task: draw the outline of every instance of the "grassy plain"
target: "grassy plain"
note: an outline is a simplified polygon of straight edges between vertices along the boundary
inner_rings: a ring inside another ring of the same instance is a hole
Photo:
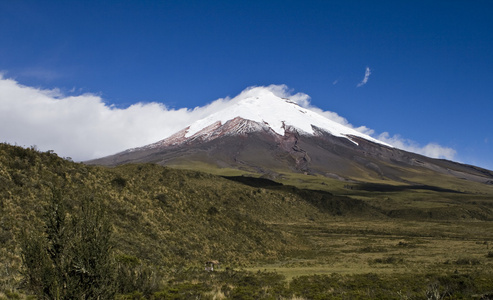
[[[350,219],[341,217],[335,217],[317,225],[311,224],[278,224],[283,230],[291,232],[296,235],[301,235],[305,238],[307,249],[292,252],[287,255],[289,258],[273,264],[260,265],[249,269],[275,271],[284,275],[289,279],[297,276],[313,274],[329,274],[336,273],[349,275],[367,273],[385,274],[394,273],[418,273],[423,274],[436,272],[451,273],[455,272],[466,273],[475,272],[479,270],[493,270],[493,259],[487,255],[492,251],[493,237],[493,222],[410,221]]]
[[[486,293],[493,293],[493,284],[488,285],[493,279],[493,186],[445,176],[437,177],[426,170],[410,173],[406,183],[375,179],[370,182],[363,182],[358,178],[346,182],[321,176],[291,173],[279,176],[276,181],[303,189],[325,191],[337,196],[342,196],[364,202],[375,211],[369,213],[349,216],[347,211],[315,220],[293,220],[286,222],[266,221],[278,230],[303,238],[303,247],[287,252],[283,258],[275,262],[255,262],[245,270],[255,272],[274,272],[285,276],[288,281],[304,276],[340,274],[350,276],[354,275],[375,274],[384,278],[401,278],[405,281],[413,280],[427,282],[427,289],[431,289],[429,279],[440,275],[457,276],[461,274],[473,274],[485,276],[478,280],[485,284]],[[425,290],[413,297],[432,298]],[[447,296],[446,288],[442,287],[441,297],[455,298],[451,294]],[[407,298],[396,291],[395,298]]]
[[[226,169],[211,169],[206,165],[197,165],[198,169],[209,173],[190,170],[190,164],[177,169],[148,164],[139,164],[108,168],[79,164],[60,158],[53,153],[0,144],[0,299],[25,298],[30,292],[23,283],[20,241],[23,231],[45,236],[43,220],[52,189],[57,188],[63,193],[69,219],[80,212],[81,197],[89,196],[101,202],[107,216],[111,219],[115,268],[125,271],[116,294],[119,299],[365,299],[462,299],[490,297],[493,293],[493,186],[447,177],[434,178],[426,170],[410,175],[406,183],[387,180],[362,181],[357,179],[342,181],[328,177],[291,173],[280,174],[274,182],[268,179],[245,177],[241,171]],[[219,259],[223,267],[217,272],[203,272],[204,261]]]

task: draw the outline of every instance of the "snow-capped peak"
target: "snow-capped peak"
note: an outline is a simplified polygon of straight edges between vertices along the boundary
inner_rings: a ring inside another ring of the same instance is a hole
[[[224,109],[195,122],[189,126],[184,138],[192,137],[204,129],[214,124],[224,124],[229,121],[238,118],[256,122],[269,127],[276,133],[283,136],[287,127],[295,127],[300,134],[310,135],[315,135],[314,126],[335,136],[349,138],[351,141],[350,136],[356,136],[388,146],[390,146],[356,130],[331,120],[313,111],[298,105],[295,101],[277,96],[274,92],[264,87],[250,89],[243,94],[231,100],[228,106]]]

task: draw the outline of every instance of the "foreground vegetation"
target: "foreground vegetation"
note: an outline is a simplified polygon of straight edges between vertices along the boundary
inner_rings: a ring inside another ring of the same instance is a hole
[[[414,186],[390,182],[346,183],[326,178],[293,174],[286,175],[283,186],[270,180],[242,177],[223,177],[200,172],[174,169],[148,164],[105,168],[75,163],[52,154],[0,143],[0,298],[14,299],[36,294],[41,298],[195,299],[367,299],[450,299],[491,297],[493,290],[493,186],[469,183],[431,182],[424,172],[413,177]],[[222,268],[214,272],[204,272],[203,263],[209,260],[220,260]],[[99,292],[75,290],[70,295],[68,286],[82,286],[99,287]],[[53,233],[53,228],[58,228],[58,235]]]

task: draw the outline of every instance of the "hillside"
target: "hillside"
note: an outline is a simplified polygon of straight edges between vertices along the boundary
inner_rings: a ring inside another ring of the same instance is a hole
[[[170,266],[198,264],[209,259],[218,259],[232,265],[244,265],[256,260],[277,260],[283,257],[287,251],[306,247],[300,238],[271,225],[275,223],[285,223],[295,220],[306,222],[323,219],[330,215],[341,214],[354,215],[379,214],[361,201],[332,196],[328,193],[301,191],[295,188],[288,190],[266,187],[253,187],[221,177],[194,171],[177,170],[150,164],[128,165],[112,168],[89,166],[65,160],[53,153],[0,144],[0,174],[1,224],[0,231],[2,258],[15,271],[20,263],[17,243],[21,229],[42,231],[41,218],[54,187],[60,189],[70,210],[76,210],[82,198],[92,197],[103,203],[113,227],[117,253],[134,256],[155,265]]]
[[[20,241],[24,232],[43,234],[43,219],[54,190],[61,192],[69,217],[78,215],[84,199],[91,198],[100,203],[111,224],[115,258],[139,262],[140,268],[151,268],[167,279],[190,267],[201,269],[206,260],[220,260],[226,268],[259,267],[280,271],[288,277],[318,273],[331,273],[354,274],[374,272],[387,274],[379,260],[396,259],[391,272],[401,273],[407,268],[419,266],[420,272],[436,272],[438,264],[445,272],[451,268],[459,268],[469,273],[473,267],[481,274],[493,264],[483,246],[493,242],[493,193],[488,185],[471,182],[459,187],[450,187],[427,185],[406,185],[346,182],[319,176],[294,174],[284,179],[284,184],[265,179],[240,176],[224,177],[197,171],[174,169],[152,164],[130,164],[111,168],[85,165],[61,158],[54,154],[0,143],[0,264],[6,267],[0,270],[0,289],[6,290],[21,286]],[[475,264],[443,265],[444,261],[456,261],[465,257]],[[446,251],[450,247],[455,247],[456,251]]]

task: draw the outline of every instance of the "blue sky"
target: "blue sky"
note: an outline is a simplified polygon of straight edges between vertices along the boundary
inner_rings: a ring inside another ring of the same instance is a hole
[[[0,70],[5,89],[15,86],[18,92],[0,93],[0,101],[18,97],[28,90],[62,101],[86,100],[98,107],[121,112],[137,105],[147,112],[155,104],[160,104],[159,109],[185,112],[196,107],[203,107],[219,98],[233,97],[249,86],[286,85],[294,93],[300,92],[311,96],[311,105],[326,111],[335,112],[356,127],[365,126],[373,130],[375,137],[386,132],[388,136],[419,147],[436,144],[443,148],[455,150],[454,160],[493,169],[493,34],[492,1],[211,1],[41,1],[1,0],[0,5]],[[54,135],[41,138],[39,132],[30,137],[30,127],[39,128],[53,120],[60,124],[78,119],[33,112],[21,122],[22,117],[11,118],[12,125],[4,124],[0,130],[0,139],[13,143],[60,149],[63,155],[84,159],[100,154],[110,154],[115,148],[89,153],[70,153]],[[13,108],[23,111],[20,99],[16,105],[1,103],[0,113],[14,117]],[[83,130],[82,121],[72,134],[76,138],[94,133]],[[83,104],[67,105],[91,117]],[[75,143],[59,132],[59,137],[67,143]],[[93,148],[102,144],[92,140]],[[64,109],[55,112],[63,115]]]

